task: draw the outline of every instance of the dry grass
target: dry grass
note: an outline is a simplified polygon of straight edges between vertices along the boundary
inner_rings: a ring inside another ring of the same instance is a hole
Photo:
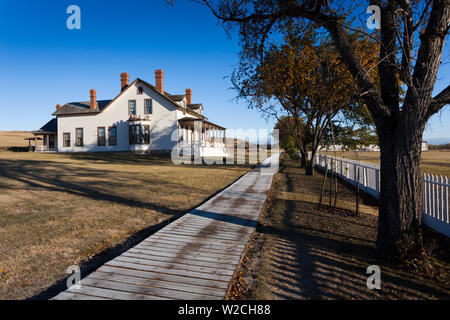
[[[195,207],[214,193],[222,189],[250,169],[249,165],[213,165],[189,165],[177,166],[172,164],[170,158],[135,154],[57,154],[0,152],[0,299],[21,299],[35,295],[66,276],[65,271],[68,266],[86,261],[93,256],[124,241],[137,232],[155,225]]]
[[[437,175],[450,176],[450,150],[431,150],[422,152],[421,165],[422,172]],[[336,152],[337,156],[340,157],[372,163],[379,164],[380,152],[360,152],[346,151],[344,152]],[[334,152],[324,152],[324,154],[330,155],[334,155]]]
[[[29,141],[27,141],[23,139],[29,137],[33,137],[32,133],[27,131],[0,131],[0,150],[5,150],[10,147],[24,147],[28,146]]]
[[[377,216],[365,211],[358,216],[354,215],[344,207],[336,213],[325,209],[317,210],[316,206],[321,187],[323,175],[316,173],[314,177],[305,176],[298,163],[285,159],[280,166],[280,172],[275,176],[267,208],[260,219],[260,225],[254,235],[241,265],[242,274],[234,279],[231,298],[258,299],[450,299],[450,270],[449,241],[427,229],[424,237],[429,258],[422,261],[409,261],[399,264],[388,263],[377,258],[375,248],[377,232]],[[369,265],[378,265],[381,270],[381,290],[369,290],[366,286],[367,277],[366,270]],[[339,182],[339,195],[346,203],[354,200],[354,189]],[[376,210],[376,202],[364,194],[362,201],[369,211]]]

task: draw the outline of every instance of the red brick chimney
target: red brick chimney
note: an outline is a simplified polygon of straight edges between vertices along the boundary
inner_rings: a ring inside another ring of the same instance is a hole
[[[163,81],[163,71],[158,69],[158,70],[155,71],[155,85],[158,91],[159,91],[163,94],[164,94]]]
[[[56,110],[59,110],[62,106],[59,104],[56,105]]]
[[[192,91],[191,89],[187,89],[185,90],[186,96],[187,104],[192,104]]]
[[[128,88],[129,82],[129,74],[124,72],[125,73],[121,73],[121,91],[123,91],[127,86]]]
[[[90,109],[95,109],[96,107],[96,91],[95,89],[91,89],[90,92]]]

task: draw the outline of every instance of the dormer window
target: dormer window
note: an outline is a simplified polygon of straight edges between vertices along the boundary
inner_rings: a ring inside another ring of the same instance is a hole
[[[143,87],[138,87],[137,90],[137,94],[139,95],[143,94],[143,90],[144,92]]]

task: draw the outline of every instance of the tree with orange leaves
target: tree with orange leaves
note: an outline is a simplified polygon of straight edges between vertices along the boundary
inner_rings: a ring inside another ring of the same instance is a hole
[[[301,154],[306,174],[313,175],[314,161],[317,150],[332,120],[339,117],[348,121],[370,126],[371,120],[366,107],[362,105],[357,95],[357,90],[350,73],[340,59],[339,55],[330,44],[328,39],[324,39],[320,42],[316,43],[317,34],[311,27],[300,35],[299,26],[291,25],[284,37],[281,45],[272,45],[262,53],[263,57],[258,59],[242,59],[238,71],[234,73],[232,80],[240,98],[246,99],[251,107],[262,111],[265,115],[274,117],[278,119],[278,125],[286,127],[284,132],[290,132],[295,143]],[[363,52],[366,59],[375,58],[369,46],[363,41],[355,41],[355,48]],[[281,121],[282,115],[286,117]]]

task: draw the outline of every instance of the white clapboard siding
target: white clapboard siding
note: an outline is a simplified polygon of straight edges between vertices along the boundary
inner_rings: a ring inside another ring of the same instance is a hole
[[[449,212],[450,192],[450,185],[448,177],[437,176],[428,174],[424,174],[423,179],[423,223],[438,232],[450,237],[450,216]],[[333,168],[334,174],[355,186],[359,183],[361,190],[373,196],[378,199],[380,196],[380,169],[378,165],[338,157],[334,157],[318,154],[315,160],[316,167],[324,169],[328,166],[328,169]],[[358,179],[358,168],[359,170],[359,182]]]

